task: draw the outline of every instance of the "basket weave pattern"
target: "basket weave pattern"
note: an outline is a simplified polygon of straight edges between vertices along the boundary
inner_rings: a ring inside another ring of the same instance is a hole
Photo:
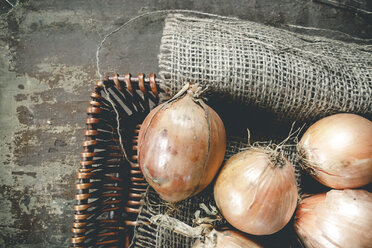
[[[126,73],[124,77],[117,75],[98,81],[91,95],[90,106],[87,110],[86,128],[84,132],[85,138],[82,144],[84,150],[81,155],[82,159],[77,174],[76,190],[74,210],[74,220],[72,230],[71,247],[128,247],[138,215],[142,193],[146,191],[147,185],[139,169],[137,161],[137,141],[140,124],[151,109],[158,104],[158,94],[160,90],[157,85],[157,80],[154,74],[150,74],[149,78],[145,78],[144,74],[139,74],[137,79]]]

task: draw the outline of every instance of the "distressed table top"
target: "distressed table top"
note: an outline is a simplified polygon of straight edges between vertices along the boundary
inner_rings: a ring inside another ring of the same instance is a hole
[[[32,1],[0,0],[0,7],[0,156],[0,247],[68,247],[72,221],[75,174],[79,164],[85,117],[85,110],[88,106],[89,94],[95,81],[99,78],[96,69],[96,54],[97,48],[104,36],[135,16],[151,11],[170,9],[188,9],[241,18],[295,30],[299,26],[313,27],[324,30],[324,34],[338,38],[351,36],[372,39],[371,15],[323,4],[322,1],[294,0],[279,0],[247,1],[243,4],[239,0],[225,1],[152,1],[148,0],[144,1],[76,1],[70,0]],[[100,59],[100,71],[107,75],[129,72],[135,75],[140,72],[158,72],[157,56],[159,49],[164,15],[158,14],[144,17],[134,21],[114,35],[102,47]],[[372,7],[366,1],[360,0],[358,6],[366,10]],[[301,29],[301,31],[311,33],[314,29]]]

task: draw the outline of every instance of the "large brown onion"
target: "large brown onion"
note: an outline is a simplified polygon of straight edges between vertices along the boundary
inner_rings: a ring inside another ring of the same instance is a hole
[[[240,232],[233,230],[225,230],[223,231],[212,231],[206,238],[205,236],[205,241],[197,240],[194,244],[192,248],[264,248],[259,243],[246,235]]]
[[[360,248],[372,248],[372,194],[364,190],[356,190],[348,189],[346,190],[332,190],[327,193],[319,194],[304,199],[299,206],[295,218],[295,228],[297,233],[304,245],[308,248],[343,248],[347,247]]]
[[[321,183],[325,185],[336,189],[355,188],[360,187],[372,182],[372,122],[360,116],[353,114],[336,114],[322,119],[313,124],[304,134],[299,143],[299,149],[304,166],[311,175]]]
[[[144,176],[147,181],[159,194],[162,199],[169,202],[177,202],[183,200],[200,192],[212,181],[220,167],[224,157],[226,145],[226,138],[225,129],[222,121],[215,111],[198,98],[199,88],[194,84],[187,84],[176,96],[167,102],[160,105],[149,113],[142,125],[139,133],[138,150],[138,157],[139,165]]]
[[[283,228],[290,220],[296,208],[298,197],[297,185],[293,166],[281,153],[273,150],[265,149],[251,149],[237,154],[230,158],[223,167],[216,181],[214,188],[214,196],[218,207],[222,214],[231,225],[244,232],[256,235],[266,235],[274,233]]]

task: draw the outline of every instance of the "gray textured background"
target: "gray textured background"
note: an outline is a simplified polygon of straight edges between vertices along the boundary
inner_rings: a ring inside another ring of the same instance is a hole
[[[68,247],[73,213],[75,172],[79,164],[84,125],[85,113],[93,83],[98,79],[95,66],[95,53],[98,45],[104,36],[134,16],[150,11],[165,9],[190,9],[251,20],[270,25],[281,26],[289,24],[328,29],[321,33],[328,36],[340,37],[340,32],[361,38],[372,38],[372,28],[371,15],[365,15],[308,0],[256,0],[240,1],[236,0],[178,1],[173,0],[145,1],[114,0],[110,1],[95,0],[89,1],[68,0],[32,1],[0,0],[0,182],[0,247]],[[130,72],[134,74],[141,72],[149,73],[158,71],[157,57],[163,24],[161,15],[139,19],[114,35],[103,46],[101,58],[101,71],[108,74]],[[359,0],[352,3],[371,12],[371,4],[367,0]]]

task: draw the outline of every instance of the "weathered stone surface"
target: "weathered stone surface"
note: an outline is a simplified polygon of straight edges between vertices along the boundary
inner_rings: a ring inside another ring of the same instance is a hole
[[[189,9],[237,17],[277,26],[284,24],[302,25],[335,30],[363,38],[372,38],[371,22],[363,17],[350,12],[305,0],[281,0],[247,1],[243,5],[241,0],[201,1],[149,1],[72,1],[45,1],[7,0],[0,3],[0,170],[0,247],[68,247],[73,211],[75,173],[79,163],[83,134],[85,113],[93,83],[97,78],[95,59],[97,47],[105,35],[136,15],[151,11],[165,9]],[[141,72],[158,72],[157,58],[162,28],[162,20],[161,15],[145,17],[136,21],[111,36],[104,45],[100,57],[101,72],[105,74],[130,72],[134,74]]]

